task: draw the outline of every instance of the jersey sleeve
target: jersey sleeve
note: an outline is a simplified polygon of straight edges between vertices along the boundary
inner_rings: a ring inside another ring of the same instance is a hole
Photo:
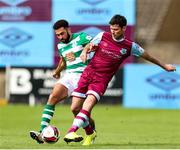
[[[144,53],[144,49],[136,43],[134,42],[133,41],[131,51],[131,55],[133,55],[139,57]]]
[[[82,43],[82,45],[86,45],[87,43],[91,43],[90,42],[92,39],[93,38],[89,35],[83,32],[80,34],[80,39]]]
[[[98,45],[100,42],[102,38],[104,32],[101,32],[95,36],[92,40],[91,43],[95,44],[93,45]]]

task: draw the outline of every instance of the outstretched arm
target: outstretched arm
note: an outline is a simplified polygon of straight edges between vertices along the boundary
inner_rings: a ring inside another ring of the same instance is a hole
[[[140,56],[146,60],[151,62],[161,67],[165,70],[169,72],[174,71],[176,71],[176,67],[170,64],[164,64],[155,58],[151,56],[151,55],[146,52],[148,51],[144,51],[144,53]]]
[[[57,79],[60,78],[60,73],[64,68],[65,70],[66,65],[65,60],[61,57],[61,58],[59,62],[57,67],[53,73],[53,77]]]

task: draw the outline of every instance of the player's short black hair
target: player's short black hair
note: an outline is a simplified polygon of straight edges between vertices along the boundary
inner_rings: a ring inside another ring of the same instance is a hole
[[[121,27],[126,26],[127,25],[127,21],[125,17],[121,15],[117,14],[113,16],[109,22],[110,25],[114,25],[117,24]]]
[[[67,21],[63,19],[59,20],[58,21],[54,23],[53,28],[55,30],[56,30],[62,27],[67,28],[69,27],[69,25],[68,21]]]

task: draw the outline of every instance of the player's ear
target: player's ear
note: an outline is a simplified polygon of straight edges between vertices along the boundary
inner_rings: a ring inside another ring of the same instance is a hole
[[[68,33],[71,34],[71,28],[67,28]]]
[[[122,29],[125,33],[126,30],[126,26],[123,26]]]

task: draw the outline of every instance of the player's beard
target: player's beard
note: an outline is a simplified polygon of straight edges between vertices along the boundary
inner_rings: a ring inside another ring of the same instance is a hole
[[[124,37],[123,34],[119,34],[121,35],[112,35],[114,39],[119,40],[123,38]]]
[[[67,30],[67,38],[63,41],[62,42],[67,44],[70,40],[70,36],[71,37],[69,33],[68,32]]]

